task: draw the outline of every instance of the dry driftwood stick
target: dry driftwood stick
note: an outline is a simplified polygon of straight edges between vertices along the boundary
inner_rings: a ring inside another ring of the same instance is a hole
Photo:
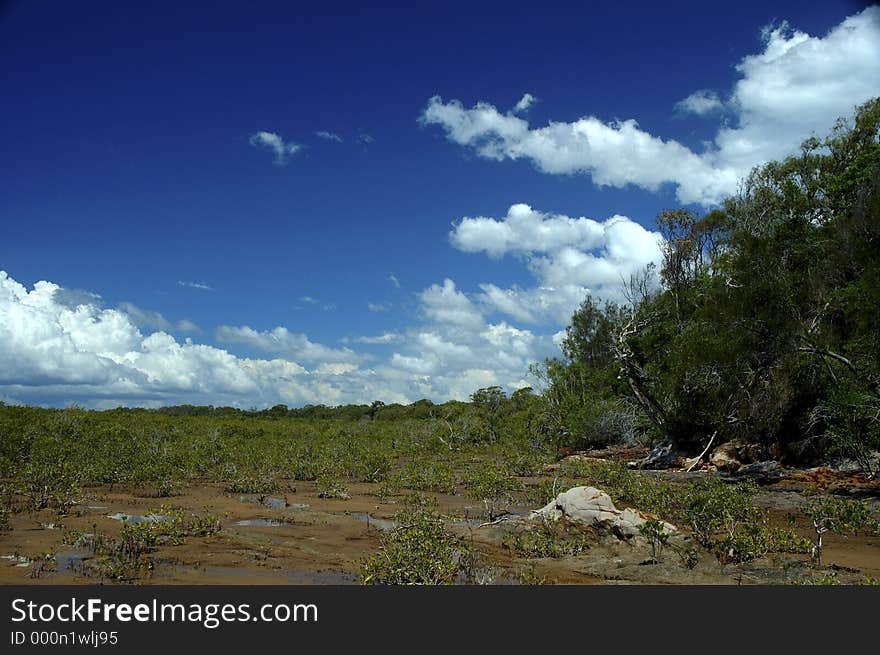
[[[707,453],[713,442],[717,434],[717,429],[711,437],[705,448],[702,452],[692,464],[687,468],[686,472],[690,472],[702,459],[705,454]]]

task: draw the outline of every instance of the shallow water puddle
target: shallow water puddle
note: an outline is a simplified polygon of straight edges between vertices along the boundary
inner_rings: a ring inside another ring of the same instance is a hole
[[[147,515],[132,515],[121,513],[117,513],[112,515],[108,515],[107,518],[122,521],[127,521],[131,523],[155,523],[165,521],[173,521],[175,517],[151,514]]]
[[[74,573],[78,571],[83,561],[90,557],[86,551],[72,550],[61,551],[55,554],[56,568],[56,573]]]
[[[278,519],[260,518],[254,519],[245,519],[236,521],[234,525],[241,526],[250,526],[275,527],[289,525],[291,524],[286,521]]]
[[[504,513],[491,520],[487,517],[471,517],[457,518],[450,521],[450,525],[461,527],[477,527],[495,525],[507,521],[516,521],[525,518],[521,515],[512,513]]]
[[[299,509],[301,510],[310,508],[310,505],[306,503],[291,503],[282,498],[266,497],[261,500],[260,497],[254,496],[239,496],[239,501],[263,505],[275,509]]]
[[[16,562],[15,566],[24,568],[30,566],[33,560],[25,556],[17,555],[2,555],[0,559],[5,560]]]
[[[349,516],[358,520],[365,521],[370,525],[376,526],[378,528],[383,531],[387,531],[396,527],[396,522],[391,520],[374,518],[370,514],[357,512],[353,512],[349,514]]]
[[[487,519],[474,517],[472,518],[462,518],[451,520],[450,523],[451,525],[461,527],[478,527],[486,523],[487,523]]]

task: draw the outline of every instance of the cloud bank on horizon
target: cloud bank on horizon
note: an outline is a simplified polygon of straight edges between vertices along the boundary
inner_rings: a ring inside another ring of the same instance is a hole
[[[314,342],[281,326],[263,332],[248,326],[219,326],[214,333],[219,342],[244,346],[265,356],[241,358],[220,347],[196,343],[189,337],[180,340],[169,332],[187,332],[190,326],[180,321],[176,326],[162,316],[127,304],[115,309],[102,307],[98,296],[80,293],[74,302],[60,285],[40,280],[30,290],[0,270],[0,401],[56,405],[77,404],[95,407],[207,404],[247,407],[253,406],[364,403],[380,398],[388,402],[409,402],[421,398],[466,398],[476,388],[498,384],[514,389],[527,385],[526,372],[530,362],[552,356],[556,347],[552,337],[543,337],[501,321],[492,322],[449,281],[422,292],[427,323],[407,329],[405,334],[387,333],[376,337],[362,336],[352,341],[365,344],[394,344],[401,347],[382,362],[346,347],[336,348]]]

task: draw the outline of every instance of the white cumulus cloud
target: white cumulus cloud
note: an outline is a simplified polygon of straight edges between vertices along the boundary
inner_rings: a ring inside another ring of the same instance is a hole
[[[386,332],[377,336],[363,336],[355,337],[352,341],[363,344],[383,344],[396,343],[402,341],[402,336],[396,332]]]
[[[764,31],[764,51],[744,58],[735,66],[740,76],[726,105],[734,115],[733,125],[720,127],[713,143],[703,152],[696,152],[672,139],[664,139],[642,130],[635,119],[605,121],[595,116],[585,116],[571,122],[551,121],[543,127],[533,127],[513,111],[503,113],[485,101],[467,109],[460,101],[431,97],[420,118],[421,123],[440,126],[452,142],[471,148],[487,160],[528,159],[542,172],[553,174],[588,173],[596,185],[622,187],[631,184],[656,192],[663,184],[674,184],[680,202],[709,206],[736,191],[738,182],[756,165],[794,153],[805,136],[826,133],[838,117],[850,115],[855,107],[876,95],[880,86],[880,7],[872,6],[842,22],[823,37],[812,36],[784,25]],[[685,108],[704,113],[721,104],[716,92],[703,89],[681,102]]]
[[[717,110],[723,109],[724,105],[715,91],[703,89],[694,92],[686,98],[680,101],[676,105],[676,109],[686,113],[691,113],[700,116],[705,115]]]
[[[510,391],[527,384],[528,364],[559,352],[551,336],[540,336],[504,322],[487,323],[450,279],[427,290],[423,302],[426,322],[403,332],[387,332],[376,337],[359,337],[351,341],[367,344],[394,344],[396,350],[383,361],[366,368],[371,359],[348,348],[330,348],[280,326],[263,332],[247,326],[217,328],[217,340],[269,353],[271,358],[240,357],[226,349],[179,339],[148,324],[165,326],[157,312],[144,311],[132,304],[112,309],[101,307],[99,295],[86,292],[67,293],[62,286],[42,280],[29,289],[0,270],[0,396],[4,401],[60,405],[72,403],[95,407],[201,404],[268,407],[281,402],[288,405],[366,403],[376,399],[406,403],[426,397],[439,402],[452,398],[465,399],[477,388],[498,383]]]
[[[202,290],[213,291],[213,288],[207,284],[200,282],[178,280],[178,285],[180,286]]]
[[[315,132],[316,136],[324,140],[332,141],[341,143],[344,141],[338,134],[324,130]]]
[[[161,330],[146,336],[142,334],[128,313],[119,309],[105,309],[95,304],[77,304],[74,308],[55,301],[55,293],[62,287],[47,281],[37,282],[30,291],[0,270],[0,386],[9,397],[40,390],[61,393],[74,398],[81,396],[162,397],[167,394],[182,396],[203,392],[209,389],[219,397],[255,391],[258,386],[237,366],[235,358],[223,350],[194,344],[188,340],[182,344]]]
[[[285,327],[279,326],[271,330],[258,331],[248,326],[219,326],[216,331],[217,339],[223,343],[233,343],[246,345],[266,352],[280,354],[294,361],[314,363],[356,363],[365,358],[348,348],[336,349],[310,341],[306,335],[291,332]]]
[[[517,113],[525,112],[537,101],[536,97],[529,93],[525,93],[522,97],[513,108],[513,111]]]
[[[527,290],[517,287],[501,288],[491,283],[480,283],[481,294],[477,298],[484,306],[525,323],[567,323],[573,312],[587,294],[592,294],[618,302],[624,301],[624,283],[647,267],[660,262],[662,237],[625,216],[615,215],[601,222],[584,217],[577,218],[540,212],[525,204],[514,204],[503,218],[464,217],[448,235],[454,247],[465,252],[484,252],[495,259],[509,254],[522,258],[536,280],[536,286]]]
[[[433,321],[467,327],[481,326],[483,322],[483,317],[480,311],[468,298],[465,294],[457,290],[455,284],[451,279],[446,278],[442,286],[435,284],[420,293],[420,297],[426,317]]]
[[[283,166],[287,161],[288,157],[296,153],[302,149],[302,146],[293,142],[285,142],[279,134],[265,131],[258,131],[250,136],[249,141],[251,145],[266,147],[275,153],[275,164]]]

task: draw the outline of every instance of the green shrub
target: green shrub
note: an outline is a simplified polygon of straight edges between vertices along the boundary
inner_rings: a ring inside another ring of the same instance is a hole
[[[540,454],[530,453],[513,458],[509,465],[510,474],[521,477],[531,477],[541,475],[544,471],[545,466],[549,463],[549,457]]]
[[[821,567],[821,562],[823,542],[823,534],[829,531],[843,535],[856,533],[863,530],[868,530],[880,533],[880,523],[872,518],[872,512],[867,502],[848,498],[828,497],[818,497],[810,500],[804,510],[805,515],[812,521],[816,537],[814,552],[817,562]]]
[[[586,535],[573,526],[568,526],[562,523],[551,523],[545,520],[536,528],[509,533],[502,539],[502,545],[517,557],[530,559],[539,558],[557,558],[580,555],[588,550],[590,546]]]
[[[505,500],[509,498],[511,492],[519,490],[523,487],[520,482],[506,466],[489,464],[481,464],[473,470],[469,472],[465,480],[466,494],[469,498],[488,501]]]
[[[347,500],[351,497],[345,485],[335,476],[328,474],[323,474],[315,481],[319,492],[319,497],[327,499],[336,499]]]
[[[792,531],[768,526],[765,521],[758,523],[741,525],[735,531],[716,543],[713,549],[720,560],[726,562],[739,563],[756,559],[763,557],[772,552],[809,553],[813,547],[809,539],[802,538]]]
[[[664,547],[668,541],[670,535],[666,531],[664,524],[650,516],[644,523],[638,526],[639,531],[644,538],[648,541],[652,549],[652,559],[655,563],[659,561],[660,556]]]
[[[193,516],[187,520],[186,527],[186,533],[191,536],[200,537],[211,536],[217,533],[221,530],[221,520],[219,516],[215,515],[208,515],[203,517]]]
[[[467,566],[466,562],[470,549],[462,540],[445,530],[442,517],[434,510],[422,505],[398,513],[395,518],[397,527],[383,535],[381,548],[378,553],[367,559],[362,565],[361,576],[364,584],[419,584],[430,585],[453,584],[462,577]]]
[[[425,459],[418,459],[410,462],[389,476],[387,480],[391,488],[453,494],[455,490],[455,477],[452,469],[446,462],[436,462]]]
[[[57,460],[48,456],[47,458],[32,460],[19,470],[13,483],[16,492],[28,499],[29,510],[37,511],[53,506],[60,516],[66,514],[81,492],[76,468],[64,459]]]
[[[233,479],[226,485],[225,490],[230,493],[253,494],[269,494],[278,490],[278,483],[274,475],[266,472],[260,473],[252,473],[240,474]]]

